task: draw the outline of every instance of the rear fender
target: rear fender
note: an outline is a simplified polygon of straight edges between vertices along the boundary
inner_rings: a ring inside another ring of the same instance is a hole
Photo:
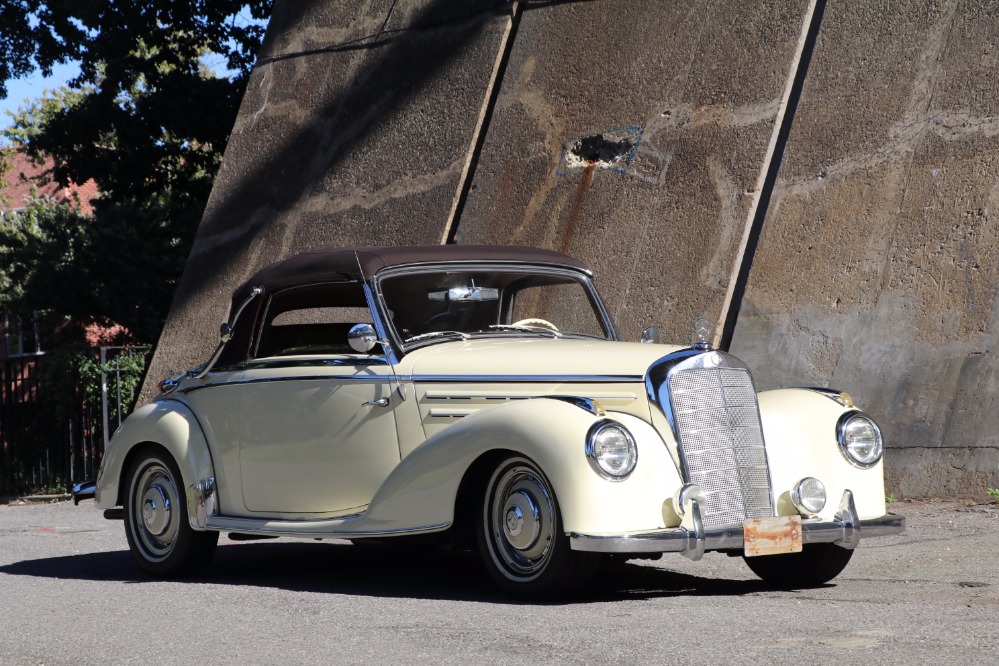
[[[98,475],[95,499],[98,508],[107,509],[122,504],[124,490],[127,480],[122,477],[127,471],[132,455],[140,445],[153,444],[164,448],[176,461],[182,476],[180,491],[184,494],[190,485],[201,479],[214,476],[214,469],[207,441],[200,425],[191,410],[181,402],[173,400],[163,400],[147,404],[137,410],[125,420],[110,442]]]
[[[502,452],[525,457],[535,462],[550,481],[559,504],[565,531],[595,534],[665,527],[664,508],[681,479],[662,439],[650,425],[628,414],[610,413],[601,417],[561,400],[542,398],[506,403],[468,416],[447,430],[440,432],[413,450],[388,477],[370,503],[366,519],[386,530],[451,523],[454,519],[456,499],[460,483],[472,464],[483,456]],[[593,424],[606,418],[618,421],[631,431],[638,448],[638,463],[630,476],[620,481],[610,481],[596,473],[585,454],[586,435]],[[481,498],[480,491],[472,495]]]

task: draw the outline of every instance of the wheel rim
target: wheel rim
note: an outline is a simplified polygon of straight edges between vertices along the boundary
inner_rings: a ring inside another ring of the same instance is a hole
[[[151,561],[160,561],[169,556],[176,541],[179,527],[179,494],[170,471],[160,461],[151,461],[135,476],[131,494],[131,528],[144,557]]]
[[[533,467],[523,464],[517,464],[506,468],[493,477],[490,499],[485,507],[490,549],[494,558],[508,577],[516,579],[528,579],[540,573],[548,563],[555,534],[555,509],[550,488],[546,480]]]

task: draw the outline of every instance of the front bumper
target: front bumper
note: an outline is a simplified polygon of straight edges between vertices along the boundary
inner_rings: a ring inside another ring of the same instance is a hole
[[[722,551],[745,550],[744,527],[737,525],[708,530],[704,529],[696,499],[691,506],[693,529],[673,528],[644,533],[623,535],[590,535],[570,533],[570,545],[573,550],[607,553],[628,554],[670,552],[678,552],[693,560],[699,560],[706,551]],[[802,520],[801,541],[803,545],[819,543],[834,543],[846,549],[856,548],[862,538],[894,535],[904,532],[905,520],[903,516],[888,514],[879,518],[862,520],[858,517],[852,492],[846,490],[833,521],[823,522],[817,519]]]

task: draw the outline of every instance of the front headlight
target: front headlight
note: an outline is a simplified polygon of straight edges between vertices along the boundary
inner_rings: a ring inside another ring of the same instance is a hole
[[[860,468],[870,468],[879,462],[883,455],[883,440],[879,429],[870,417],[860,411],[846,412],[839,420],[837,427],[837,436],[840,448],[847,460]]]
[[[602,420],[593,425],[587,434],[585,452],[591,464],[599,473],[613,480],[619,480],[628,476],[633,470],[637,462],[637,448],[634,439],[628,430],[621,424],[611,420]]]

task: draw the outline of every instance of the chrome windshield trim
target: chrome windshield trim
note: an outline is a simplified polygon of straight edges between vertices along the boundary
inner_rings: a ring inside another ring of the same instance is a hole
[[[430,262],[391,267],[378,272],[371,280],[370,295],[369,284],[365,282],[366,295],[370,298],[369,303],[373,312],[377,312],[375,326],[381,336],[391,341],[393,349],[401,350],[402,355],[424,345],[422,341],[407,348],[392,326],[385,325],[389,318],[381,316],[389,310],[382,292],[381,283],[384,279],[402,275],[439,271],[470,270],[494,270],[508,272],[522,271],[543,274],[571,276],[579,280],[596,309],[607,337],[595,338],[613,341],[620,340],[615,324],[592,279],[592,273],[574,267],[555,264],[539,264],[510,261],[475,261],[456,262]],[[433,344],[439,341],[435,339],[428,343]]]

